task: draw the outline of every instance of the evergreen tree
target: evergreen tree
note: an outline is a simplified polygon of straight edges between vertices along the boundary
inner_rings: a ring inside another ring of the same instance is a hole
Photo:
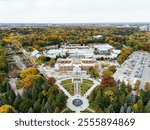
[[[51,113],[52,112],[51,109],[50,105],[47,101],[45,105],[44,104],[44,108],[46,112],[47,113]]]
[[[150,100],[145,107],[145,112],[150,113]]]
[[[144,92],[143,97],[143,102],[145,106],[150,100],[150,90],[148,90]]]
[[[91,92],[91,93],[89,97],[89,101],[91,104],[94,100],[95,101],[96,94],[95,89]]]
[[[16,109],[18,109],[20,105],[20,104],[22,101],[22,99],[19,93],[18,93],[14,102],[14,104],[13,104]]]
[[[56,107],[56,102],[54,100],[51,105],[52,112],[54,112],[54,111]]]
[[[59,108],[63,108],[66,102],[66,98],[63,92],[61,91],[59,91],[59,93],[56,97],[56,104]]]
[[[7,85],[7,91],[10,91],[11,90],[11,86],[9,82]]]
[[[130,105],[127,109],[126,113],[131,113],[131,107]]]
[[[145,112],[144,111],[144,108],[142,99],[138,100],[137,104],[138,108],[138,112],[141,113]]]
[[[39,100],[35,102],[33,106],[33,112],[35,113],[39,113],[41,109],[41,105],[40,100]]]
[[[31,103],[30,99],[24,99],[23,102],[22,101],[19,107],[19,112],[25,113],[28,112],[29,108],[32,107],[32,101]]]
[[[39,93],[37,88],[35,84],[32,86],[32,93],[31,91],[32,99],[35,100],[36,100],[38,96],[38,92]]]
[[[105,102],[103,95],[102,97],[101,92],[100,90],[97,94],[94,102],[94,106],[99,107],[103,110],[106,104],[104,104],[104,100]]]
[[[106,113],[114,113],[114,109],[112,104],[111,103],[107,109],[106,108]]]
[[[125,111],[125,109],[123,105],[120,110],[120,113],[124,113]]]
[[[56,107],[54,111],[54,113],[59,113],[60,111],[59,107]]]
[[[16,97],[16,96],[15,92],[11,89],[9,92],[9,101],[11,105],[13,105],[14,101]]]
[[[50,93],[49,97],[48,95],[48,100],[47,100],[49,104],[53,104],[52,103],[55,99],[55,95],[54,97],[53,93]]]
[[[33,113],[33,110],[31,106],[28,111],[28,113]]]
[[[120,105],[123,106],[124,105],[126,101],[125,96],[125,94],[124,94],[120,96],[119,101]]]
[[[32,99],[31,91],[32,93],[31,89],[33,88],[27,88],[23,90],[23,94],[22,95],[23,99]]]

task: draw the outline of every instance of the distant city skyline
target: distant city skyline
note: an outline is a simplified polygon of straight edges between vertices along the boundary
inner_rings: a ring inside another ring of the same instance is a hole
[[[150,11],[149,4],[150,6],[150,1],[148,0],[0,0],[0,23],[105,23],[114,22],[112,23],[119,22],[150,22],[150,18],[149,15]]]

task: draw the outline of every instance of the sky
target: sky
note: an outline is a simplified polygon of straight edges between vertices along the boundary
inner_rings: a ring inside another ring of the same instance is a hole
[[[99,23],[108,22],[106,23],[113,22],[150,22],[150,0],[0,0],[0,23]]]

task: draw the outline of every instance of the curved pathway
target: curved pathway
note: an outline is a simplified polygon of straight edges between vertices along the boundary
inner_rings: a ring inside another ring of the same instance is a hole
[[[57,80],[55,84],[60,88],[58,89],[60,89],[65,93],[66,97],[67,95],[70,99],[71,95],[61,84],[61,81],[66,80],[64,79],[62,80]]]
[[[90,89],[83,95],[85,96],[77,95],[71,96],[71,95],[61,84],[61,83],[63,80],[72,79],[68,77],[69,78],[58,79],[56,82],[56,84],[59,88],[60,89],[64,92],[67,97],[68,95],[67,106],[67,107],[71,109],[71,110],[77,112],[75,113],[80,113],[80,111],[82,111],[86,109],[87,107],[88,109],[89,103],[87,98],[96,86],[100,84],[100,82],[94,79],[90,78],[82,78],[85,79],[93,81],[93,84],[91,88],[90,86]],[[72,103],[74,99],[79,99],[83,101],[83,104],[80,106],[76,106],[72,104],[74,103]]]

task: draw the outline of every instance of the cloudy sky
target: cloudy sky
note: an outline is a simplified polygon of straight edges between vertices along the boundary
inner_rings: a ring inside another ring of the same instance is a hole
[[[150,22],[150,0],[0,0],[0,23],[54,23],[78,23],[87,22],[85,23],[92,22]]]

